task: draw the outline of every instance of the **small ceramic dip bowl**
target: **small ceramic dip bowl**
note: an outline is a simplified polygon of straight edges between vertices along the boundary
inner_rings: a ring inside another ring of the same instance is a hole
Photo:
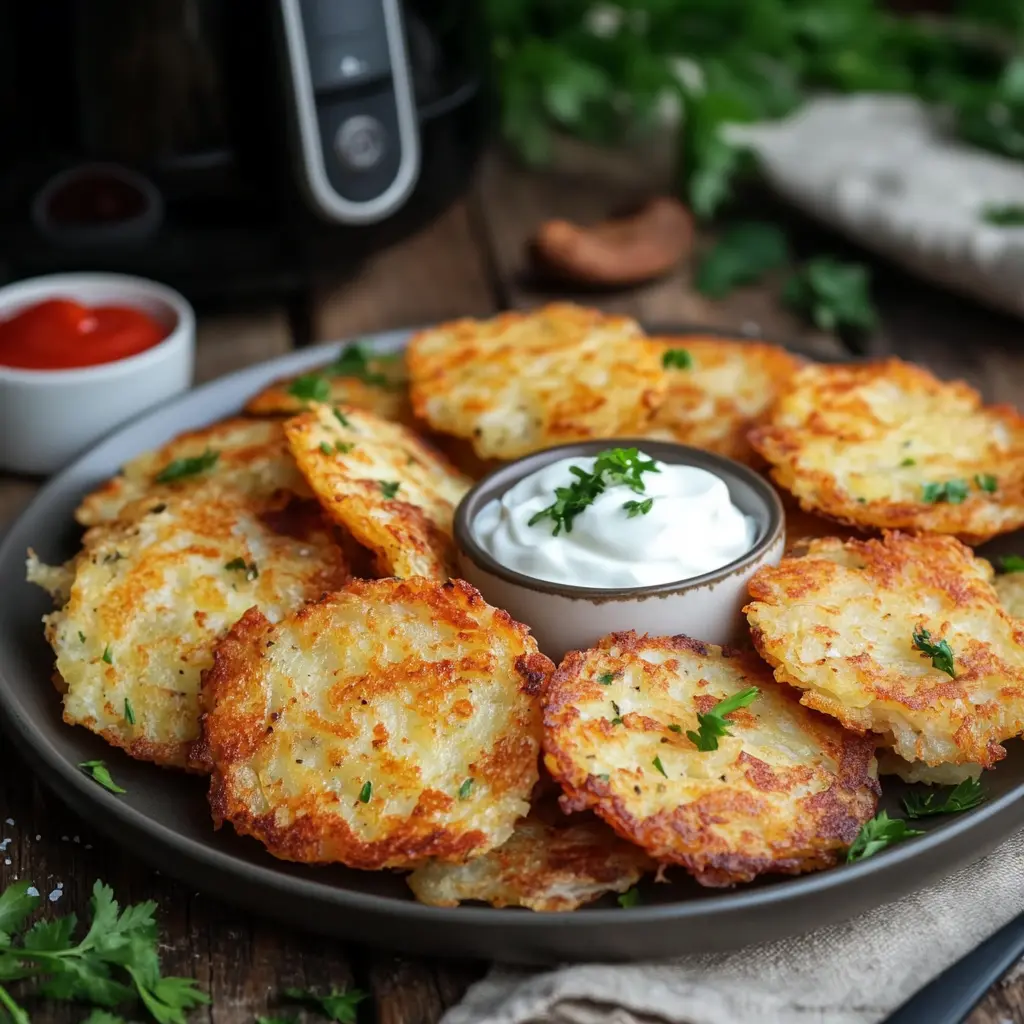
[[[715,644],[733,644],[745,634],[741,609],[748,599],[747,583],[759,567],[779,562],[785,546],[784,512],[779,496],[762,476],[731,459],[687,446],[644,439],[616,439],[570,444],[541,451],[499,468],[477,483],[464,497],[455,511],[454,532],[460,576],[477,588],[488,601],[530,627],[542,651],[557,662],[569,650],[587,648],[607,633],[631,629],[652,635],[683,634]],[[524,478],[563,458],[592,458],[611,447],[636,447],[659,462],[697,467],[717,475],[726,485],[733,505],[754,520],[754,545],[738,558],[720,568],[683,581],[621,589],[583,587],[537,579],[502,566],[475,538],[474,523],[481,510]]]

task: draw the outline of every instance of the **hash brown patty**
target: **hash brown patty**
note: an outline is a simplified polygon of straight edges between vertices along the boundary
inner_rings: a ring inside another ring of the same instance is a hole
[[[834,538],[810,541],[806,554],[760,569],[749,582],[751,601],[745,609],[757,650],[772,665],[777,679],[802,691],[801,701],[861,733],[877,733],[903,760],[931,765],[976,763],[989,768],[1006,754],[1000,743],[1024,730],[1024,626],[1002,610],[990,579],[991,567],[953,537],[885,533],[882,539],[840,541]],[[946,645],[937,659],[921,647]]]
[[[301,471],[325,508],[358,542],[375,553],[378,572],[384,576],[446,578],[454,574],[452,523],[455,508],[471,482],[406,427],[385,420],[367,411],[316,404],[311,409],[285,422],[288,444]]]
[[[460,862],[504,844],[527,809],[537,777],[541,726],[540,696],[553,665],[539,653],[528,629],[487,604],[475,589],[460,580],[444,583],[418,578],[353,582],[272,626],[257,610],[249,611],[219,644],[204,682],[203,738],[193,751],[194,760],[212,771],[210,802],[216,826],[228,820],[240,834],[254,836],[280,859],[310,863],[341,863],[366,870],[414,867],[429,859]]]
[[[767,423],[750,432],[751,444],[772,465],[772,478],[797,498],[803,508],[858,527],[899,529],[954,535],[968,543],[977,543],[1024,525],[1024,419],[1010,406],[984,406],[978,393],[964,382],[942,382],[924,369],[893,359],[849,365],[809,365],[797,372],[771,412]]]
[[[575,910],[609,892],[622,893],[637,883],[644,874],[653,871],[656,865],[642,850],[620,838],[602,821],[592,819],[577,823],[568,818],[558,827],[530,817],[518,822],[510,839],[499,847],[464,864],[431,863],[415,870],[406,880],[418,901],[429,905],[451,907],[467,901],[486,902],[497,908],[517,906],[540,912],[561,912]]]
[[[554,674],[545,703],[544,728],[545,765],[566,791],[562,803],[567,812],[591,808],[622,836],[646,850],[656,861],[683,865],[704,886],[728,886],[768,872],[794,874],[833,866],[874,812],[879,794],[873,741],[845,731],[826,718],[802,707],[788,689],[775,683],[767,667],[751,652],[732,651],[682,636],[652,638],[629,631],[605,636],[593,650],[569,652]],[[701,750],[686,733],[699,730],[698,714],[707,714],[718,702],[754,685],[761,690],[755,702],[727,717],[733,735],[721,737],[716,750]]]
[[[334,526],[310,498],[267,511],[251,503],[197,494],[143,499],[122,509],[120,520],[95,526],[85,532],[82,550],[68,567],[71,577],[66,602],[43,619],[64,689],[64,721],[86,727],[136,758],[178,768],[186,767],[189,747],[199,736],[199,693],[201,672],[212,664],[214,642],[248,609],[257,606],[273,621],[307,601],[342,585],[348,578],[346,560],[334,537]],[[51,589],[55,579],[30,555],[30,578]]]
[[[507,312],[488,320],[459,319],[418,333],[410,341],[407,357],[414,414],[439,432],[469,439],[480,459],[510,459],[570,441],[642,434],[667,385],[658,345],[646,338],[634,320],[566,303],[553,303],[531,312]]]

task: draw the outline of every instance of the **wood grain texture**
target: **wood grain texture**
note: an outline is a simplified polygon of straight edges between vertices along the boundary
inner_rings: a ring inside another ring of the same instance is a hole
[[[91,827],[38,787],[0,733],[0,839],[12,840],[0,855],[0,888],[15,878],[32,878],[43,894],[61,893],[46,909],[51,913],[84,912],[94,878],[108,880],[122,901],[158,900],[166,971],[197,978],[213,997],[213,1005],[191,1019],[206,1024],[251,1024],[259,1014],[319,1021],[281,998],[290,986],[322,992],[355,984],[371,996],[359,1009],[359,1024],[435,1024],[484,968],[398,957],[287,930],[252,917],[163,877],[92,832]],[[473,194],[414,237],[369,261],[357,276],[341,283],[321,283],[310,317],[315,338],[322,340],[460,315],[487,315],[502,306],[524,307],[554,297],[526,274],[525,243],[538,222],[554,215],[594,222],[664,179],[664,167],[653,162],[640,179],[629,161],[593,162],[590,152],[569,146],[561,173],[547,175],[522,171],[498,155],[486,161]],[[1019,323],[986,312],[873,262],[883,327],[871,340],[872,353],[894,352],[930,366],[943,376],[964,376],[996,401],[1024,402],[1024,331]],[[842,351],[834,339],[806,329],[778,308],[771,283],[741,290],[714,304],[690,291],[687,268],[632,292],[568,296],[652,321],[701,321],[739,328],[749,322],[825,355]],[[291,345],[288,317],[279,307],[201,318],[196,377],[200,382],[285,352]],[[1024,980],[1013,980],[995,987],[969,1024],[1024,1022]],[[0,476],[0,533],[36,491],[38,480]],[[48,1005],[34,1019],[72,1024],[86,1016],[82,1009]]]

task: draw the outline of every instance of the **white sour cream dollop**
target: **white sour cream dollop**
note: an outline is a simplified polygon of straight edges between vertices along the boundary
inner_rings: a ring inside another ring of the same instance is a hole
[[[618,589],[683,581],[720,568],[749,551],[755,543],[756,523],[733,504],[726,484],[717,475],[697,467],[654,462],[659,472],[643,472],[644,491],[638,494],[625,484],[611,484],[572,521],[571,529],[554,534],[556,523],[547,516],[530,525],[531,518],[554,502],[556,488],[571,486],[576,479],[569,471],[572,466],[593,474],[595,458],[566,458],[553,463],[523,479],[479,511],[472,526],[476,540],[497,562],[509,569],[540,580],[591,588]],[[631,515],[622,505],[652,499],[648,513]]]

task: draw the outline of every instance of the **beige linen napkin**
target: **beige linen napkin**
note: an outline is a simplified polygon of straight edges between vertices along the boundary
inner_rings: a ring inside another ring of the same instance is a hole
[[[661,962],[630,965],[578,965],[540,972],[497,967],[444,1016],[441,1024],[637,1024],[655,1021],[676,1024],[876,1024],[924,984],[1024,909],[1024,835],[1022,831],[988,856],[934,886],[844,923],[793,939],[746,948],[732,953],[697,955]]]

